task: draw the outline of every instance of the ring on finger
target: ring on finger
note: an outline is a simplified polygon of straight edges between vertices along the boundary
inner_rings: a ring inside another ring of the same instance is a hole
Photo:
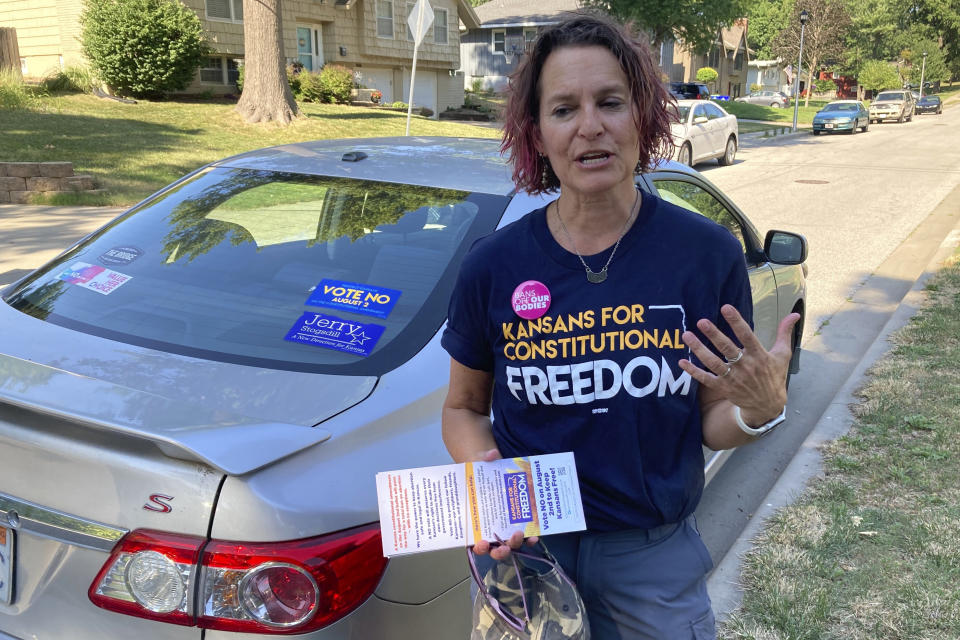
[[[731,359],[727,359],[726,362],[729,366],[738,362],[743,358],[744,354],[743,349],[739,349],[737,356]]]
[[[732,368],[731,364],[725,362],[726,366],[726,370],[717,377],[722,378],[730,374]]]

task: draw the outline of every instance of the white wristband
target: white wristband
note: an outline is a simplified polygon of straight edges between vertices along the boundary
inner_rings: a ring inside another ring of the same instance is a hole
[[[781,424],[786,421],[786,405],[780,414],[771,420],[764,424],[754,428],[746,424],[741,415],[741,408],[734,404],[734,415],[739,428],[746,433],[752,436],[762,436]]]

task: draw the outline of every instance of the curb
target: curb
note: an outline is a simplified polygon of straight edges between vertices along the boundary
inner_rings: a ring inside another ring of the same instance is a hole
[[[924,288],[927,282],[960,245],[960,220],[942,241],[927,265],[906,294],[833,399],[782,474],[766,496],[734,543],[706,580],[717,621],[726,620],[741,604],[743,593],[740,582],[743,556],[752,549],[754,541],[770,517],[781,508],[794,502],[805,490],[810,480],[822,474],[820,447],[825,443],[836,439],[847,433],[855,421],[849,407],[860,402],[857,392],[863,384],[867,371],[890,350],[889,338],[891,334],[905,326],[921,307],[925,299]]]
[[[765,144],[772,142],[792,139],[811,135],[811,129],[800,129],[796,132],[774,135],[765,135],[761,132],[753,132],[741,135],[740,140],[745,143],[745,142]]]

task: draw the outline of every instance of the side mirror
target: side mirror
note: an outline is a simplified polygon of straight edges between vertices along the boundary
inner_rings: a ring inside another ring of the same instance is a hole
[[[699,116],[694,118],[694,121],[693,119],[694,124],[702,124],[708,122],[708,118],[704,116]]]
[[[796,265],[801,264],[806,260],[808,248],[806,239],[803,235],[785,231],[771,230],[766,233],[764,244],[764,252],[768,260],[773,263],[785,265]]]

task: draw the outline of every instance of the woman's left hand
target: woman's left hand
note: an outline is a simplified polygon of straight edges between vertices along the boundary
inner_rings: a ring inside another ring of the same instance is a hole
[[[686,359],[680,360],[679,366],[709,390],[712,397],[724,398],[740,407],[743,420],[748,424],[759,425],[772,419],[781,412],[786,403],[786,378],[792,353],[791,338],[793,327],[801,317],[796,313],[789,314],[780,322],[776,342],[768,352],[749,325],[732,305],[724,304],[721,313],[730,326],[743,347],[739,347],[711,321],[702,319],[697,322],[697,326],[724,358],[720,358],[690,331],[683,332],[682,339],[707,369],[700,368]]]

